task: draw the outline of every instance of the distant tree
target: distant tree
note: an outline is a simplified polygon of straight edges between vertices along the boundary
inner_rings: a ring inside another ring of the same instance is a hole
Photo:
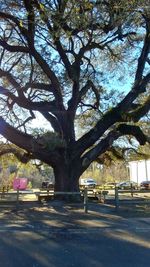
[[[21,154],[15,146],[2,153],[14,152],[22,162],[27,162],[31,159],[37,159],[47,164],[53,168],[55,177],[55,190],[62,191],[79,191],[79,178],[92,162],[98,158],[103,162],[109,157],[110,150],[114,149],[115,142],[123,136],[134,136],[142,146],[150,141],[148,137],[138,122],[148,113],[150,105],[149,87],[150,75],[149,70],[150,60],[149,56],[150,50],[150,14],[147,1],[131,0],[109,0],[104,1],[86,0],[79,1],[59,0],[5,0],[0,3],[0,104],[0,132],[9,142],[21,148]],[[45,119],[49,124],[49,130],[36,133],[31,129],[31,122],[39,112],[43,117],[43,124]],[[83,114],[85,119],[87,113],[90,125],[79,132],[78,123]],[[140,100],[142,95],[145,101]],[[120,91],[123,86],[124,90]]]
[[[52,168],[50,167],[45,164],[39,164],[41,163],[35,161],[31,161],[25,164],[21,162],[19,157],[19,161],[12,153],[8,155],[6,154],[1,155],[0,159],[0,186],[4,185],[5,186],[10,185],[12,188],[13,181],[15,177],[24,177],[28,178],[28,181],[32,183],[32,187],[41,187],[42,181],[47,180],[47,179],[53,181],[54,179],[53,175]],[[8,145],[0,143],[3,148],[4,151],[4,145],[8,150]],[[1,150],[0,153],[1,154]]]

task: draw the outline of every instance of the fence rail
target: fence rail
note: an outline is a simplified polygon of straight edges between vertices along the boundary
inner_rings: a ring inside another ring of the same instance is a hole
[[[88,211],[88,202],[89,197],[93,197],[98,199],[99,201],[104,203],[106,200],[106,196],[108,193],[108,191],[104,190],[89,189],[85,188],[79,192],[54,192],[54,190],[44,189],[38,189],[40,190],[34,192],[32,191],[20,191],[20,190],[9,192],[0,192],[0,204],[4,204],[7,203],[7,205],[12,204],[12,203],[16,205],[16,208],[18,208],[20,204],[24,200],[23,196],[34,195],[34,201],[36,201],[41,202],[43,199],[48,200],[52,197],[58,196],[60,195],[69,196],[73,196],[78,195],[79,197],[80,195],[83,200],[83,202],[81,202],[83,205],[84,212],[87,213]],[[150,194],[150,190],[133,190],[132,188],[129,190],[121,190],[116,187],[114,190],[114,195],[113,193],[112,199],[115,203],[115,207],[116,211],[120,209],[119,208],[123,203],[128,205],[138,203],[138,204],[142,203],[146,204],[150,204],[150,198],[146,199],[147,198],[142,198],[142,200],[138,198],[134,198],[135,193],[136,194],[140,195],[142,193]],[[131,196],[130,200],[126,195],[125,195],[125,199],[121,199],[120,196],[124,194],[130,194]],[[25,201],[29,201],[31,200],[27,200]]]
[[[38,191],[32,192],[34,191],[20,191],[20,190],[9,192],[0,192],[0,204],[5,203],[10,204],[15,203],[17,209],[18,207],[19,209],[20,202],[22,201],[21,198],[22,196],[29,195],[33,195],[37,198],[34,199],[39,202],[41,202],[42,199],[47,199],[51,197],[60,196],[64,195],[65,196],[81,196],[83,199],[83,208],[85,213],[88,213],[88,197],[91,196],[95,197],[100,201],[101,201],[103,197],[103,201],[105,201],[106,191],[90,190],[86,188],[85,189],[80,191],[81,192],[58,192],[54,192],[54,190],[50,190],[48,189],[44,190],[42,189]],[[10,196],[10,201],[9,199]]]
[[[143,193],[150,194],[150,190],[136,190],[131,188],[130,190],[121,190],[117,188],[119,187],[116,187],[115,190],[115,207],[116,211],[118,211],[120,206],[121,206],[122,203],[129,205],[130,204],[143,204],[144,201],[144,204],[150,204],[150,198],[149,200],[145,199],[134,199],[134,195],[137,194],[141,194]],[[124,199],[126,200],[121,200],[119,196],[121,196],[119,195],[124,193],[129,193],[131,194],[131,198],[130,200]]]

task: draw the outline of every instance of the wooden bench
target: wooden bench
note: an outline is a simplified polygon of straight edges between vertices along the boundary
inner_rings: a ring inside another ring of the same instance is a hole
[[[43,202],[44,201],[48,201],[53,199],[54,197],[54,195],[48,193],[38,192],[36,193],[35,193],[37,197],[39,203]]]

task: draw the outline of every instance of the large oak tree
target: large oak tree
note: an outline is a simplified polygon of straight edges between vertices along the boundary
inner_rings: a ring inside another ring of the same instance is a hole
[[[0,5],[1,9],[0,14],[0,134],[7,139],[12,146],[5,148],[2,153],[13,153],[24,162],[33,159],[37,159],[53,167],[55,178],[55,191],[77,191],[79,178],[92,162],[99,157],[103,160],[106,152],[112,148],[116,140],[126,135],[135,137],[140,144],[144,145],[149,139],[142,131],[138,122],[148,113],[150,105],[149,87],[150,75],[149,70],[150,60],[149,56],[150,48],[150,12],[147,1],[99,0],[83,0],[79,1],[73,0],[3,0]],[[39,131],[37,135],[32,131],[30,123],[39,112],[49,125],[49,130],[45,132]],[[91,115],[91,123],[80,136],[77,126],[81,116],[85,118],[87,113]],[[119,86],[128,89],[124,93]],[[115,91],[119,91],[116,98]],[[21,154],[17,147],[22,149]],[[144,101],[140,102],[141,96]]]

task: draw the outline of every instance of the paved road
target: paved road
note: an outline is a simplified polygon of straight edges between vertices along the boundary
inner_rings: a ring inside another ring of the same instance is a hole
[[[150,267],[150,218],[132,218],[128,219],[119,215],[97,204],[97,210],[91,210],[88,214],[84,214],[82,209],[73,210],[68,207],[63,207],[61,204],[57,206],[42,207],[22,209],[16,212],[8,209],[0,211],[0,267]]]
[[[3,222],[0,223],[0,266],[5,267],[85,267],[146,267],[150,266],[150,229],[149,220],[142,221],[142,220],[131,219],[127,222],[122,222],[115,224],[106,225],[106,219],[89,221],[85,226],[80,227],[74,224],[68,224],[67,220],[63,226],[60,226],[57,221],[56,226],[51,224],[50,226],[41,221],[28,222],[23,220],[19,221]],[[89,226],[91,221],[92,227]]]

